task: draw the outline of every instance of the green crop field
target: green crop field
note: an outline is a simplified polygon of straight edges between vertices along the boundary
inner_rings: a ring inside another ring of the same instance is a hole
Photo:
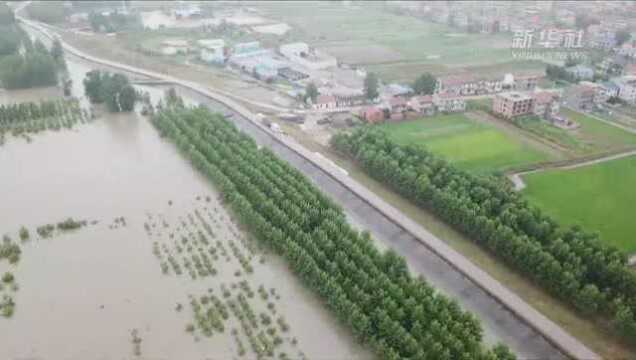
[[[460,114],[444,115],[397,123],[387,123],[379,126],[388,132],[391,138],[402,144],[422,144],[435,153],[441,155],[464,169],[480,173],[495,171],[526,164],[550,160],[549,155],[491,126],[473,121]]]
[[[562,113],[569,118],[579,123],[581,127],[573,132],[574,137],[578,139],[588,150],[588,152],[594,152],[623,149],[632,148],[636,147],[636,135],[608,124],[584,114],[567,109],[563,109]]]
[[[523,191],[530,201],[546,211],[562,223],[572,225],[577,224],[590,231],[599,231],[602,241],[613,245],[627,252],[636,252],[636,225],[633,208],[636,203],[636,157],[631,157],[569,170],[557,170],[531,174],[524,177],[528,187]]]

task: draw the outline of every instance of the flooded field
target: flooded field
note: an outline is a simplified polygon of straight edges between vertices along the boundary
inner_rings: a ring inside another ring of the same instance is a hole
[[[0,105],[24,102],[30,101],[37,102],[45,100],[50,100],[61,99],[63,95],[62,89],[58,87],[41,87],[43,88],[26,89],[12,90],[0,89]]]
[[[287,268],[285,263],[253,242],[234,225],[218,200],[214,188],[193,170],[172,145],[161,139],[148,120],[136,114],[103,114],[93,122],[81,125],[72,131],[42,132],[33,143],[11,142],[0,148],[0,187],[3,195],[0,204],[0,236],[6,234],[21,247],[20,260],[15,266],[0,258],[0,275],[10,270],[17,286],[4,286],[0,293],[10,295],[15,303],[15,312],[11,318],[0,317],[0,359],[110,359],[133,358],[164,359],[202,359],[257,358],[256,352],[273,350],[276,358],[345,359],[371,358],[372,354],[358,345],[313,294],[309,293]],[[35,231],[38,226],[59,222],[69,217],[88,221],[88,226],[72,231],[55,230],[51,237],[44,239]],[[81,79],[88,68],[69,63],[74,81],[74,94],[82,95]],[[21,242],[18,230],[23,226],[29,231],[29,239]]]

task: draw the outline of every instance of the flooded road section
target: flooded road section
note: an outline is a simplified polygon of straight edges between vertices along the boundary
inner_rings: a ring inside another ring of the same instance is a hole
[[[315,296],[307,291],[278,258],[259,248],[230,221],[230,216],[218,202],[216,192],[169,143],[161,139],[148,120],[135,114],[117,115],[107,114],[74,130],[38,134],[34,143],[12,142],[0,148],[0,235],[7,234],[16,241],[21,225],[29,229],[32,239],[20,243],[22,254],[17,266],[0,259],[0,272],[12,271],[20,289],[10,292],[16,304],[14,316],[0,319],[0,359],[205,359],[256,358],[251,341],[272,345],[276,357],[323,359],[372,359],[372,354],[358,345]],[[60,221],[68,217],[98,222],[81,229],[40,239],[35,230],[37,226]],[[237,311],[254,312],[258,323],[242,324],[233,313],[232,305],[240,304]],[[220,312],[210,308],[215,299],[226,305],[229,314],[221,319],[222,331],[218,327]],[[74,77],[74,91],[84,91],[76,73]],[[280,325],[279,318],[288,326]]]

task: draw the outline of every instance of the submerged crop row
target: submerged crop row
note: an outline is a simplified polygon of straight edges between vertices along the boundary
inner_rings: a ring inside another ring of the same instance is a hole
[[[605,314],[611,316],[618,332],[636,342],[636,274],[627,268],[625,255],[599,241],[596,235],[587,233],[577,227],[564,228],[537,208],[530,206],[527,201],[494,178],[474,176],[457,168],[427,151],[423,147],[399,145],[393,142],[382,132],[365,128],[348,135],[338,134],[332,138],[332,147],[354,159],[373,177],[386,184],[418,205],[427,208],[520,271],[527,275],[557,296],[572,303],[579,311],[589,314]]]
[[[440,294],[422,280],[411,277],[403,258],[390,251],[382,253],[373,245],[368,233],[360,234],[350,227],[342,210],[326,197],[299,172],[266,149],[259,149],[251,138],[241,133],[220,115],[201,107],[194,109],[170,108],[162,110],[153,117],[153,122],[163,135],[169,137],[197,168],[216,184],[228,204],[241,220],[258,238],[284,257],[289,263],[292,270],[312,289],[322,297],[343,323],[347,324],[358,339],[371,345],[381,357],[389,359],[405,358],[418,359],[500,359],[515,358],[505,346],[499,345],[492,349],[486,349],[482,343],[482,329],[476,316],[462,310],[456,302]]]
[[[306,358],[285,317],[283,309],[278,309],[278,303],[281,299],[278,291],[273,287],[270,279],[259,278],[258,274],[263,271],[264,257],[257,263],[253,243],[246,237],[240,234],[234,223],[215,207],[204,206],[179,217],[178,223],[169,223],[164,216],[147,214],[148,220],[145,225],[147,235],[155,238],[152,252],[160,262],[162,273],[167,276],[180,276],[209,284],[208,291],[198,295],[188,294],[190,320],[184,328],[196,341],[217,336],[224,336],[234,344],[233,349],[238,357],[246,356],[261,359],[268,357],[289,360],[289,352],[294,359]],[[179,302],[174,309],[178,312],[184,311],[184,305]],[[212,283],[207,279],[214,277]]]
[[[35,133],[46,130],[59,130],[63,128],[71,128],[78,123],[87,121],[86,115],[82,110],[77,100],[73,99],[69,100],[57,100],[45,101],[38,103],[32,102],[28,102],[6,105],[0,105],[0,145],[2,144],[5,133],[10,133],[15,136],[31,133]]]

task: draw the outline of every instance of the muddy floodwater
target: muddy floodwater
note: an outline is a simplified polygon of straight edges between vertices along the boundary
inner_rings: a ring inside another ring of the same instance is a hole
[[[0,235],[6,234],[16,241],[21,225],[30,230],[30,240],[20,243],[22,254],[17,266],[0,259],[0,272],[12,271],[20,289],[10,290],[16,305],[12,318],[0,318],[0,359],[252,359],[257,356],[250,346],[250,338],[230,309],[228,318],[221,319],[224,330],[212,329],[206,334],[198,325],[195,308],[210,308],[212,298],[230,306],[245,303],[238,311],[255,312],[258,324],[253,324],[253,339],[281,343],[275,347],[276,359],[284,352],[290,359],[349,359],[372,358],[371,353],[358,344],[314,294],[306,290],[281,259],[269,253],[232,223],[230,215],[223,208],[213,187],[166,141],[161,139],[148,120],[136,114],[117,115],[102,114],[97,120],[74,129],[38,134],[34,142],[14,141],[0,147]],[[87,226],[70,232],[56,231],[50,238],[42,239],[35,233],[38,226],[60,221],[68,217],[89,221]],[[83,90],[74,75],[74,92]],[[283,331],[276,323],[282,317],[287,326]],[[220,315],[213,309],[207,312],[208,316]],[[271,317],[272,325],[266,324],[266,317]],[[246,350],[240,357],[240,346]],[[202,256],[205,265],[198,264]]]
[[[31,89],[10,90],[0,89],[0,104],[8,104],[24,102],[36,102],[58,98],[62,97],[62,90],[58,87],[53,86],[51,87],[46,87]]]

